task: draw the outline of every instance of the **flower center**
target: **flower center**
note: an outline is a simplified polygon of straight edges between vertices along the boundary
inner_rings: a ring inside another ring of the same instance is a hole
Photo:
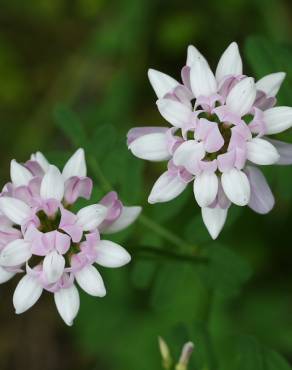
[[[50,217],[43,211],[42,210],[37,213],[37,217],[38,217],[40,222],[40,226],[38,227],[39,231],[44,232],[48,232],[58,230],[60,222],[61,216],[61,214],[59,210],[52,216]]]
[[[61,217],[61,213],[59,208],[56,213],[52,216],[48,216],[42,209],[37,214],[38,219],[39,217],[40,225],[37,229],[43,233],[48,233],[53,231],[57,231],[60,233],[67,235],[63,230],[59,228]],[[62,254],[66,262],[65,267],[70,267],[70,264],[72,256],[78,254],[80,251],[80,245],[85,239],[84,233],[79,243],[75,243],[71,241],[70,246],[66,253]],[[33,255],[30,262],[33,267],[43,262],[43,258],[36,255]]]

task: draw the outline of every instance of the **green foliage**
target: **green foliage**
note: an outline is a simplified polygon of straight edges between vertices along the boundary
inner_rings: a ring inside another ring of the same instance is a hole
[[[291,368],[287,362],[277,353],[259,344],[258,341],[251,337],[240,337],[236,338],[234,337],[230,343],[230,354],[229,363],[225,365],[225,370],[291,370]]]
[[[228,248],[214,242],[213,244],[203,249],[202,255],[208,258],[208,263],[199,267],[199,271],[203,282],[208,288],[217,294],[226,297],[232,296],[239,293],[243,284],[251,277],[251,269],[247,262],[237,254]]]
[[[292,47],[288,45],[281,45],[277,43],[274,43],[269,40],[262,37],[251,37],[247,39],[245,47],[247,60],[258,78],[260,78],[269,73],[284,71],[287,73],[287,77],[277,97],[280,105],[285,105],[291,103],[292,81],[292,67],[290,62],[292,57]]]
[[[82,124],[76,116],[71,110],[64,106],[60,106],[55,109],[54,115],[56,122],[58,126],[64,133],[72,143],[75,147],[84,146],[87,140]]]

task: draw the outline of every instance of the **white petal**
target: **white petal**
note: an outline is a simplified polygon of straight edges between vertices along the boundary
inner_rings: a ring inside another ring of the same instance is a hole
[[[31,209],[27,204],[20,200],[15,198],[5,197],[1,197],[0,200],[0,212],[1,212],[8,218],[13,222],[18,225],[22,225],[31,215]]]
[[[217,195],[218,189],[218,178],[216,174],[214,173],[204,172],[200,175],[196,176],[194,183],[194,187],[193,187],[195,198],[197,202],[200,207],[206,207],[210,205],[215,199]]]
[[[264,92],[268,95],[266,96],[272,97],[276,96],[286,76],[286,73],[282,72],[276,72],[278,73],[273,73],[265,76],[256,83],[256,89]]]
[[[187,51],[187,58],[186,65],[190,67],[191,67],[194,62],[198,59],[202,60],[204,62],[208,65],[208,63],[204,56],[200,53],[198,49],[192,45],[189,45]]]
[[[216,71],[216,78],[218,83],[226,76],[230,75],[237,76],[242,74],[242,60],[239,51],[238,46],[236,42],[232,42],[224,52],[221,57],[218,63]]]
[[[260,138],[254,138],[248,142],[247,143],[247,159],[256,164],[261,165],[268,165],[276,163],[279,160],[280,156],[276,149],[272,144],[265,140]]]
[[[208,97],[217,92],[217,85],[216,80],[213,73],[209,67],[204,60],[200,59],[196,59],[191,67],[190,75],[190,79],[192,91],[195,97],[204,96]]]
[[[82,227],[84,231],[90,231],[94,229],[103,222],[107,214],[107,208],[104,206],[99,204],[96,204],[85,207],[78,211],[77,216],[77,223]]]
[[[154,185],[148,198],[148,202],[152,204],[160,202],[166,202],[175,198],[185,190],[187,184],[178,177],[168,173],[169,172],[165,172],[158,178]]]
[[[153,69],[149,69],[148,72],[148,77],[153,88],[158,98],[163,98],[165,94],[166,94],[172,91],[175,87],[179,85],[179,82],[177,81],[173,78],[159,71]]]
[[[56,166],[52,165],[50,165],[48,170],[44,177],[43,177],[40,190],[40,194],[42,198],[46,200],[51,199],[55,199],[61,201],[64,195],[64,180],[59,170]]]
[[[243,206],[248,204],[250,197],[250,184],[246,174],[239,170],[234,168],[229,171],[222,174],[221,180],[223,189],[226,195],[230,201],[239,206]]]
[[[57,309],[60,315],[66,324],[70,326],[73,324],[73,321],[77,314],[79,310],[80,304],[80,300],[78,291],[74,284],[70,288],[61,289],[54,294],[54,298]]]
[[[204,158],[205,154],[203,143],[199,143],[194,140],[188,140],[183,143],[178,147],[174,153],[173,157],[173,161],[175,165],[180,166],[184,166],[188,171],[192,173],[192,169],[195,162]]]
[[[214,208],[210,208],[206,207],[207,208],[202,208],[202,215],[203,221],[213,239],[216,239],[221,231],[225,223],[227,215],[228,209],[223,209],[219,207]]]
[[[33,276],[25,275],[19,282],[14,292],[13,299],[13,303],[16,313],[16,314],[20,314],[24,312],[33,306],[37,302],[40,297],[42,293],[43,289],[36,279]]]
[[[168,160],[170,157],[170,152],[169,154],[167,135],[164,133],[151,133],[153,134],[148,134],[141,136],[133,141],[129,146],[129,148],[136,157],[147,160],[154,161],[159,161]]]
[[[87,173],[84,150],[80,147],[71,157],[67,162],[64,167],[62,174],[65,181],[71,177],[75,176],[80,177],[85,177]]]
[[[101,240],[95,248],[98,254],[97,257],[96,262],[100,265],[105,267],[114,268],[120,267],[130,262],[131,258],[130,254],[122,247],[119,245],[113,242],[106,240]]]
[[[32,254],[30,250],[30,244],[22,239],[17,239],[7,244],[0,254],[0,265],[1,265],[5,267],[10,267],[19,265],[26,262],[31,256]]]
[[[43,154],[40,152],[36,152],[36,153],[31,155],[31,160],[38,162],[38,163],[44,171],[45,172],[47,172],[49,168],[50,164]]]
[[[106,296],[106,291],[103,280],[100,274],[94,266],[90,265],[85,267],[81,270],[76,273],[75,272],[75,277],[80,287],[87,293],[93,296],[102,297]]]
[[[274,134],[279,133],[286,130],[292,126],[292,109],[291,107],[283,106],[279,107],[270,108],[264,112],[264,120],[266,128],[266,133],[269,134]]]
[[[130,225],[137,219],[141,212],[142,208],[138,206],[126,207],[124,206],[120,215],[119,218],[110,225],[102,230],[100,231],[105,234],[118,232],[126,228]]]
[[[10,170],[10,174],[12,182],[15,186],[26,186],[33,177],[32,173],[26,168],[15,160],[12,160],[11,163]]]
[[[192,112],[190,108],[180,102],[169,99],[159,99],[158,101],[157,99],[157,104],[160,114],[170,123],[174,126],[177,127],[182,127],[187,124],[191,122],[192,114]]]
[[[11,279],[15,274],[14,272],[7,271],[6,269],[0,266],[0,284],[4,283]]]
[[[252,79],[249,77],[242,80],[233,87],[227,97],[226,104],[231,111],[236,114],[243,116],[249,112],[255,100],[256,94],[256,89],[253,77]]]
[[[52,251],[44,258],[43,265],[43,270],[45,275],[48,282],[49,284],[54,283],[59,280],[62,275],[64,271],[65,264],[65,260],[63,256],[61,255],[56,251]]]

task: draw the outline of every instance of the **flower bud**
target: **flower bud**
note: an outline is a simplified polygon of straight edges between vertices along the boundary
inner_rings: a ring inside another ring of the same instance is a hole
[[[169,349],[167,344],[162,337],[158,337],[158,339],[160,351],[162,358],[162,365],[165,370],[171,369],[172,364],[172,360]]]
[[[183,347],[179,361],[177,365],[176,366],[175,370],[187,370],[188,364],[192,353],[194,349],[194,344],[191,342],[187,342]]]

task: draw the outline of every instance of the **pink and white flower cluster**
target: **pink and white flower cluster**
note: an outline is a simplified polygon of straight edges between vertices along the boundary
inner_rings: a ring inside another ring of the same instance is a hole
[[[148,71],[150,82],[158,98],[157,105],[159,112],[170,124],[171,128],[157,127],[139,127],[131,129],[128,134],[128,147],[137,158],[153,161],[168,161],[168,169],[158,179],[154,185],[148,200],[150,203],[165,202],[173,199],[183,192],[189,183],[193,182],[194,196],[202,211],[203,220],[213,239],[217,238],[226,220],[228,209],[232,203],[241,206],[247,205],[256,212],[263,214],[269,212],[274,204],[274,198],[262,172],[255,165],[292,164],[292,145],[268,138],[268,136],[282,132],[292,126],[292,108],[284,106],[274,107],[277,93],[285,77],[285,73],[279,72],[268,75],[257,81],[243,74],[242,62],[237,44],[233,42],[224,52],[220,59],[214,75],[205,57],[193,46],[189,46],[186,64],[181,71],[182,83],[163,73],[152,69]]]
[[[112,268],[123,266],[129,262],[131,258],[128,252],[118,244],[102,238],[100,234],[108,234],[122,230],[135,221],[141,211],[141,207],[124,207],[115,192],[110,192],[98,203],[87,206],[74,213],[72,207],[79,197],[90,199],[92,188],[92,180],[88,177],[83,149],[79,149],[67,162],[61,173],[57,167],[50,164],[40,152],[32,155],[30,160],[23,164],[11,161],[11,182],[6,184],[0,195],[0,283],[4,283],[17,274],[25,272],[14,291],[13,302],[17,314],[24,312],[36,303],[44,290],[53,293],[57,309],[66,324],[71,325],[79,309],[79,295],[75,282],[88,294],[99,297],[105,296],[106,290],[101,276],[94,264]]]

